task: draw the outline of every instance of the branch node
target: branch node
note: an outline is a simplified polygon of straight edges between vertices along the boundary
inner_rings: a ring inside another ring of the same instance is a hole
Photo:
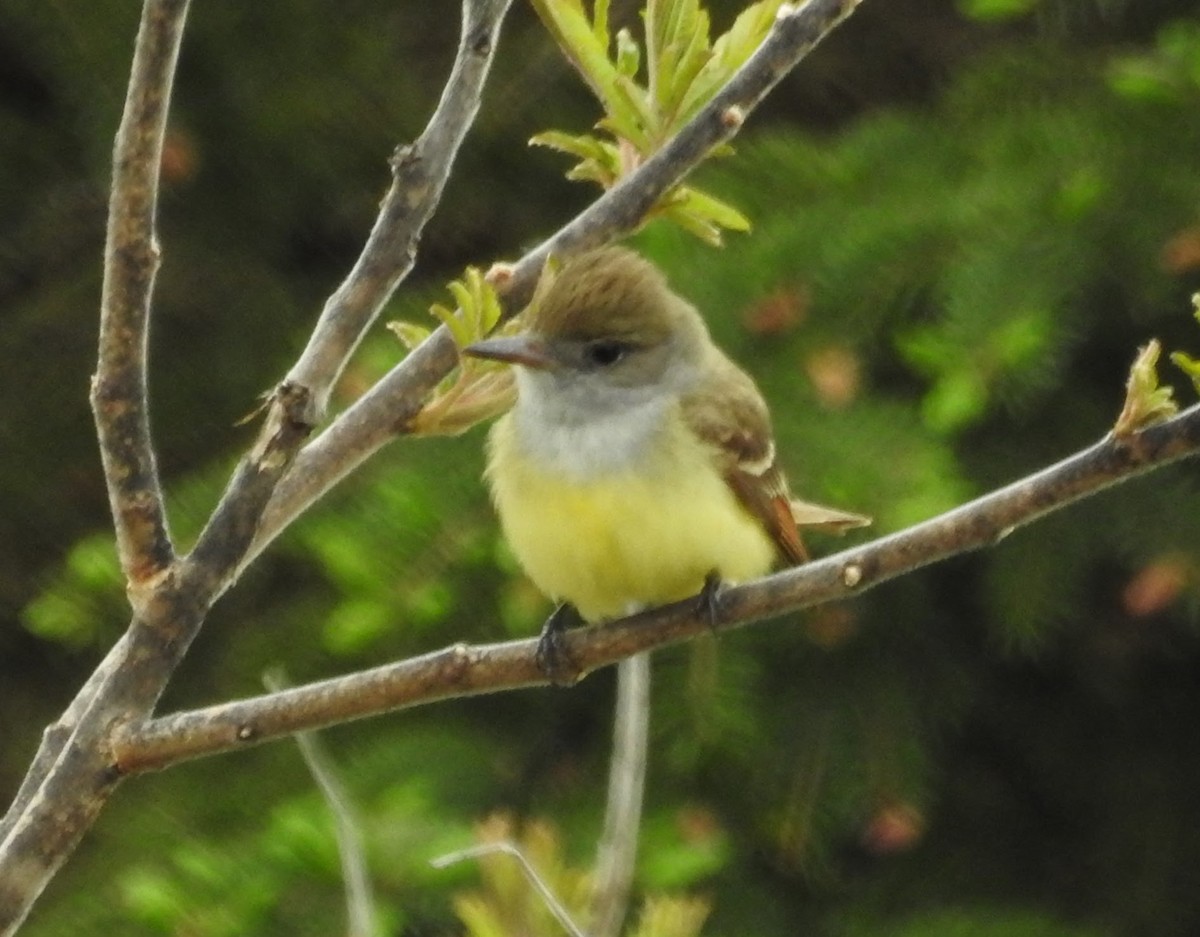
[[[294,382],[284,381],[277,389],[274,395],[276,403],[281,407],[284,416],[289,426],[296,430],[310,431],[313,420],[311,393],[308,388]]]
[[[503,291],[515,276],[516,266],[512,263],[497,261],[492,264],[484,275],[484,279],[498,291]]]
[[[241,742],[246,742],[253,741],[257,734],[256,730],[252,724],[243,724],[237,727],[236,736],[237,740]]]
[[[131,571],[126,586],[126,596],[131,608],[136,616],[143,620],[147,619],[149,606],[160,594],[166,583],[175,576],[176,564],[173,560],[163,565],[152,569],[148,568]]]
[[[394,175],[398,175],[403,171],[410,168],[421,160],[413,144],[404,143],[397,146],[389,160],[389,165]]]
[[[459,684],[469,669],[478,664],[480,656],[477,651],[464,642],[459,642],[446,649],[446,655],[449,673],[454,683]]]
[[[746,112],[743,107],[736,105],[730,105],[721,112],[720,119],[723,126],[730,130],[735,131],[741,128],[746,118]]]
[[[293,381],[283,381],[272,394],[265,426],[250,454],[251,462],[261,471],[275,470],[292,457],[304,439],[310,435],[314,426],[315,416],[312,394],[307,387]]]
[[[863,568],[858,562],[852,562],[845,565],[841,571],[841,581],[846,588],[852,589],[858,586],[863,580]]]
[[[470,47],[472,53],[481,57],[486,57],[490,55],[492,50],[492,43],[490,34],[487,29],[481,29],[477,35],[471,40]]]

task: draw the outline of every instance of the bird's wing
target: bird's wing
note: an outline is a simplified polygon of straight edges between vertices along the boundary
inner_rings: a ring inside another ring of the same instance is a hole
[[[712,360],[712,377],[681,398],[683,414],[690,429],[713,449],[718,469],[737,498],[763,526],[775,543],[782,558],[793,565],[809,560],[798,530],[791,503],[786,478],[775,460],[775,450],[768,409],[752,379],[723,355]]]

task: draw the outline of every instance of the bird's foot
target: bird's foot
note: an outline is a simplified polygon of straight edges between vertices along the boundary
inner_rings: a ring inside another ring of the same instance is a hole
[[[570,686],[578,680],[578,667],[563,647],[562,634],[567,628],[583,623],[578,611],[570,603],[561,603],[546,620],[540,633],[536,653],[536,660],[539,668],[554,686]]]
[[[720,620],[720,594],[723,584],[717,571],[713,570],[706,575],[702,588],[696,597],[696,613],[707,622],[711,630],[716,631]]]

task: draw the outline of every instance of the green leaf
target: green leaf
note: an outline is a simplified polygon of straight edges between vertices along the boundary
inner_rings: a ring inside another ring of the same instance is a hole
[[[560,131],[551,130],[539,133],[530,138],[529,144],[549,148],[585,159],[600,159],[611,146],[591,134],[575,135]]]
[[[672,135],[755,50],[772,25],[782,0],[761,0],[742,11],[714,48],[709,43],[710,17],[697,0],[646,0],[645,22],[648,89],[637,84],[639,48],[626,29],[617,34],[616,64],[608,59],[608,5],[598,4],[591,24],[580,0],[533,0],[537,12],[601,101],[606,113],[595,125],[604,136],[550,130],[531,137],[530,143],[564,152],[580,160],[566,172],[569,179],[591,181],[607,189]],[[681,187],[660,201],[653,212],[667,217],[710,244],[720,245],[722,230],[749,231],[750,220],[734,207],[707,194]],[[715,146],[707,157],[722,156],[732,151],[727,145]]]
[[[1200,361],[1182,352],[1172,352],[1169,359],[1190,378],[1196,391],[1200,394]]]
[[[627,77],[619,72],[608,56],[608,42],[598,38],[594,24],[590,23],[579,0],[532,0],[537,13],[567,56],[602,103],[607,114],[623,135],[640,147],[647,142],[649,129],[654,123],[653,114],[647,109],[644,93]]]
[[[456,344],[461,347],[471,343],[470,327],[456,314],[457,310],[439,304],[435,304],[430,307],[430,311],[449,329]],[[464,302],[465,290],[460,283],[456,281],[449,284],[449,288],[459,306]]]
[[[464,274],[470,297],[469,305],[463,308],[464,315],[468,317],[473,339],[485,337],[491,328],[488,320],[491,313],[490,304],[494,299],[491,289],[479,268],[470,265]]]
[[[465,271],[462,279],[450,282],[447,287],[455,302],[455,309],[436,303],[430,306],[430,313],[442,322],[451,333],[457,345],[461,347],[486,336],[499,320],[502,314],[501,305],[493,287],[478,268],[468,267]],[[415,327],[393,324],[390,328],[406,343],[415,333]]]
[[[592,31],[598,44],[607,52],[611,41],[608,24],[609,0],[596,0],[594,6]]]
[[[500,302],[498,294],[490,281],[477,271],[476,274],[479,278],[481,284],[482,292],[480,327],[480,336],[483,337],[490,333],[499,323],[503,315],[503,308]]]
[[[709,57],[709,19],[696,0],[649,0],[646,9],[647,48],[650,96],[657,106],[660,117],[664,118],[662,130],[669,134],[670,115],[674,114],[692,81]]]
[[[757,49],[769,33],[776,19],[782,0],[761,0],[745,9],[738,16],[729,30],[718,38],[713,44],[710,56],[691,81],[677,112],[676,120],[680,123],[686,122],[715,95],[718,90]]]
[[[634,79],[640,67],[641,51],[636,41],[628,29],[622,28],[617,35],[617,41],[616,66],[618,73],[630,79]]]
[[[695,80],[712,58],[712,53],[709,41],[707,17],[705,15],[702,28],[691,36],[690,44],[679,54],[668,92],[661,101],[664,123],[669,124],[671,133],[680,128],[686,121],[680,117],[683,103]]]
[[[591,135],[573,135],[557,131],[547,131],[530,138],[530,144],[542,146],[581,157],[581,162],[567,172],[567,179],[593,181],[607,189],[621,175],[619,151],[615,145]]]
[[[710,246],[719,247],[723,244],[720,228],[711,222],[694,215],[677,205],[669,205],[663,210],[663,214],[685,230],[699,238]]]
[[[782,0],[762,0],[745,8],[736,18],[730,29],[716,40],[713,47],[713,56],[717,63],[731,71],[741,66],[759,47],[776,21]]]
[[[1156,366],[1162,348],[1158,340],[1153,340],[1140,350],[1127,379],[1125,403],[1113,429],[1113,434],[1118,437],[1124,436],[1174,415],[1178,410],[1171,387],[1159,385]]]
[[[587,181],[594,182],[606,189],[612,186],[620,176],[618,172],[610,170],[593,160],[585,160],[566,172],[566,178],[572,181]]]
[[[1196,391],[1200,394],[1200,361],[1183,352],[1172,352],[1169,359],[1190,378]],[[1200,323],[1200,292],[1192,295],[1193,317]]]
[[[603,102],[615,96],[612,89],[617,74],[607,56],[608,36],[600,36],[595,24],[589,22],[580,0],[532,0],[536,12],[568,58]],[[602,11],[606,19],[607,6]],[[607,33],[606,24],[603,31]]]
[[[644,154],[652,150],[652,141],[657,134],[659,123],[655,113],[649,104],[647,93],[629,77],[616,72],[615,91],[615,100],[605,100],[608,121],[621,136],[627,139]]]
[[[721,228],[747,233],[751,228],[751,221],[736,208],[723,200],[697,189],[686,187],[680,191],[683,196],[680,203],[689,213],[713,223]]]
[[[388,322],[386,326],[410,352],[426,340],[431,333],[431,329],[406,321],[399,320]]]

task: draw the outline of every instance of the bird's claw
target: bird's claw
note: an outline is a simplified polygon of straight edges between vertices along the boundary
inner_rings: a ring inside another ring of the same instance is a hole
[[[570,686],[578,680],[579,668],[567,652],[562,640],[563,632],[571,626],[582,623],[579,615],[573,606],[565,602],[558,606],[545,622],[539,636],[536,652],[536,661],[539,668],[554,686]]]
[[[723,585],[717,570],[713,570],[706,575],[703,585],[696,598],[696,607],[697,615],[703,618],[714,632],[718,629],[720,618],[720,595]]]

